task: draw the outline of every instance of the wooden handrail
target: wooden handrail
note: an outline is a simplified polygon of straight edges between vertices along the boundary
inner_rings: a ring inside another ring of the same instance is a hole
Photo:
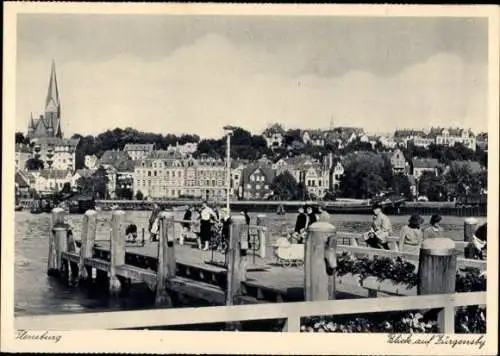
[[[287,319],[287,332],[298,332],[300,327],[300,318],[309,316],[342,315],[439,308],[444,310],[446,322],[444,326],[444,333],[453,333],[454,323],[449,322],[454,316],[454,307],[470,305],[486,305],[487,292],[471,292],[465,293],[402,297],[389,297],[382,299],[357,299],[286,303],[274,303],[251,305],[223,306],[174,309],[158,309],[134,311],[104,312],[94,313],[15,317],[15,325],[16,329],[39,330],[57,330],[98,329],[118,329],[197,324],[252,320],[281,319]]]

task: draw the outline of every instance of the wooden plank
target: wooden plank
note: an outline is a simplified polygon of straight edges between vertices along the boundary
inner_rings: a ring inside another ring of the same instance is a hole
[[[162,309],[76,314],[38,316],[15,317],[15,325],[16,329],[41,330],[59,330],[112,329],[194,324],[249,320],[260,320],[286,318],[297,315],[301,317],[327,315],[344,315],[422,309],[453,307],[468,305],[486,305],[487,292],[473,292],[471,293],[461,293],[407,297],[392,297],[384,298],[383,302],[376,298],[372,299],[354,299],[271,304],[243,305],[216,307],[188,308],[176,309]]]

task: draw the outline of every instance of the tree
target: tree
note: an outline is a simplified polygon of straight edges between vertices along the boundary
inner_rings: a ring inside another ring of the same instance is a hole
[[[448,189],[453,195],[455,197],[463,197],[472,194],[479,194],[485,186],[486,180],[486,175],[482,172],[474,172],[471,166],[467,163],[452,162],[449,169],[444,176]]]
[[[76,185],[79,192],[86,195],[90,195],[95,198],[102,199],[107,197],[107,187],[108,179],[106,171],[103,167],[99,167],[93,175],[89,177],[81,177],[76,181]]]
[[[26,169],[31,171],[38,170],[43,170],[44,168],[44,162],[37,157],[33,157],[35,158],[31,158],[26,161]]]
[[[384,168],[385,164],[383,158],[371,152],[359,152],[357,153],[352,153],[346,156],[344,164],[344,174],[341,179],[340,190],[342,196],[354,198],[371,198],[380,192],[386,189],[387,185],[383,178],[384,174]]]
[[[295,178],[287,171],[286,171],[276,176],[270,186],[271,189],[276,197],[277,197],[281,200],[298,200],[302,199],[303,193],[303,188],[297,182]]]
[[[418,193],[422,196],[426,196],[429,200],[434,201],[442,201],[447,199],[448,195],[448,190],[443,178],[435,175],[433,172],[423,172],[418,181]]]
[[[402,195],[407,198],[412,199],[411,186],[410,182],[407,176],[403,174],[397,174],[393,176],[392,185],[392,189],[397,196]]]
[[[133,191],[129,188],[124,187],[120,187],[116,189],[115,194],[118,199],[120,199],[131,200],[133,197]]]
[[[15,135],[15,143],[18,144],[30,144],[30,140],[26,137],[24,135],[22,132],[16,132]]]
[[[144,195],[143,194],[139,189],[136,194],[136,199],[138,200],[142,200],[144,199]]]

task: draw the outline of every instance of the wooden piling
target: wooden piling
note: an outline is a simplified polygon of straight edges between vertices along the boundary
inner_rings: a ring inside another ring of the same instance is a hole
[[[326,260],[333,264],[334,257],[330,254],[335,251],[335,243],[331,240],[334,240],[335,228],[331,223],[320,221],[312,224],[309,228],[305,246],[305,253],[304,268],[305,272],[304,281],[304,293],[306,301],[314,301],[327,300],[333,297],[334,287],[329,289],[329,282],[330,276],[327,270]]]
[[[264,231],[258,230],[257,233],[260,242],[259,249],[259,255],[262,259],[266,257],[266,235]],[[257,217],[256,222],[257,226],[261,226],[265,227],[266,226],[267,216],[264,214],[258,214]]]
[[[474,217],[470,217],[465,219],[464,220],[464,242],[469,242],[469,243],[473,240],[473,236],[478,226],[479,221],[475,218]],[[468,243],[464,249],[464,254],[465,258],[473,258],[474,250]]]
[[[55,208],[52,210],[51,223],[51,231],[49,235],[49,251],[47,271],[47,275],[59,276],[61,271],[62,266],[61,261],[61,252],[66,251],[67,249],[67,228],[64,224],[65,215],[66,215],[64,210],[60,208]]]
[[[94,244],[96,235],[97,223],[97,214],[95,210],[87,210],[83,218],[83,224],[81,236],[80,258],[78,268],[78,277],[79,281],[87,281],[92,278],[91,270],[87,269],[84,262],[86,258],[92,258]]]
[[[112,223],[111,246],[110,264],[109,287],[110,294],[118,294],[121,290],[121,283],[116,273],[116,267],[125,264],[125,234],[124,232],[125,212],[120,210],[115,210],[112,214],[112,218],[111,225]]]
[[[451,239],[445,238],[433,238],[424,240],[420,249],[417,291],[418,295],[439,294],[455,293],[456,281],[457,259],[455,251],[455,244]],[[438,312],[438,327],[440,332],[454,333],[454,312],[447,311],[445,316],[445,310]]]
[[[337,243],[335,226],[333,233],[327,237],[327,240],[325,248],[325,258],[326,270],[328,277],[328,299],[336,299],[336,278],[337,258],[336,249]]]
[[[159,230],[158,259],[157,277],[155,305],[172,306],[172,299],[170,296],[168,289],[168,281],[176,276],[175,242],[174,229],[173,230],[174,220],[174,212],[161,212],[159,219]]]
[[[246,222],[244,216],[236,215],[231,218],[230,239],[227,254],[227,259],[228,263],[227,270],[226,301],[226,306],[235,305],[235,297],[241,295],[241,283],[246,280],[246,275],[247,261],[246,250],[242,250],[241,247],[242,234],[246,234]],[[226,323],[226,330],[236,330],[240,329],[241,325],[239,322]]]

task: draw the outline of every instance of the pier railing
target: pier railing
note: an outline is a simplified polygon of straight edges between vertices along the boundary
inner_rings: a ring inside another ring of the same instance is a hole
[[[486,292],[464,293],[402,297],[390,297],[384,298],[382,303],[379,299],[360,299],[270,304],[226,306],[205,307],[201,308],[161,309],[134,311],[104,312],[84,314],[70,314],[60,315],[15,317],[15,325],[16,329],[39,330],[124,329],[219,323],[254,320],[286,319],[285,332],[299,332],[301,318],[313,316],[331,316],[398,311],[430,309],[439,309],[443,314],[443,318],[438,327],[442,333],[454,333],[455,321],[455,307],[486,304]]]

